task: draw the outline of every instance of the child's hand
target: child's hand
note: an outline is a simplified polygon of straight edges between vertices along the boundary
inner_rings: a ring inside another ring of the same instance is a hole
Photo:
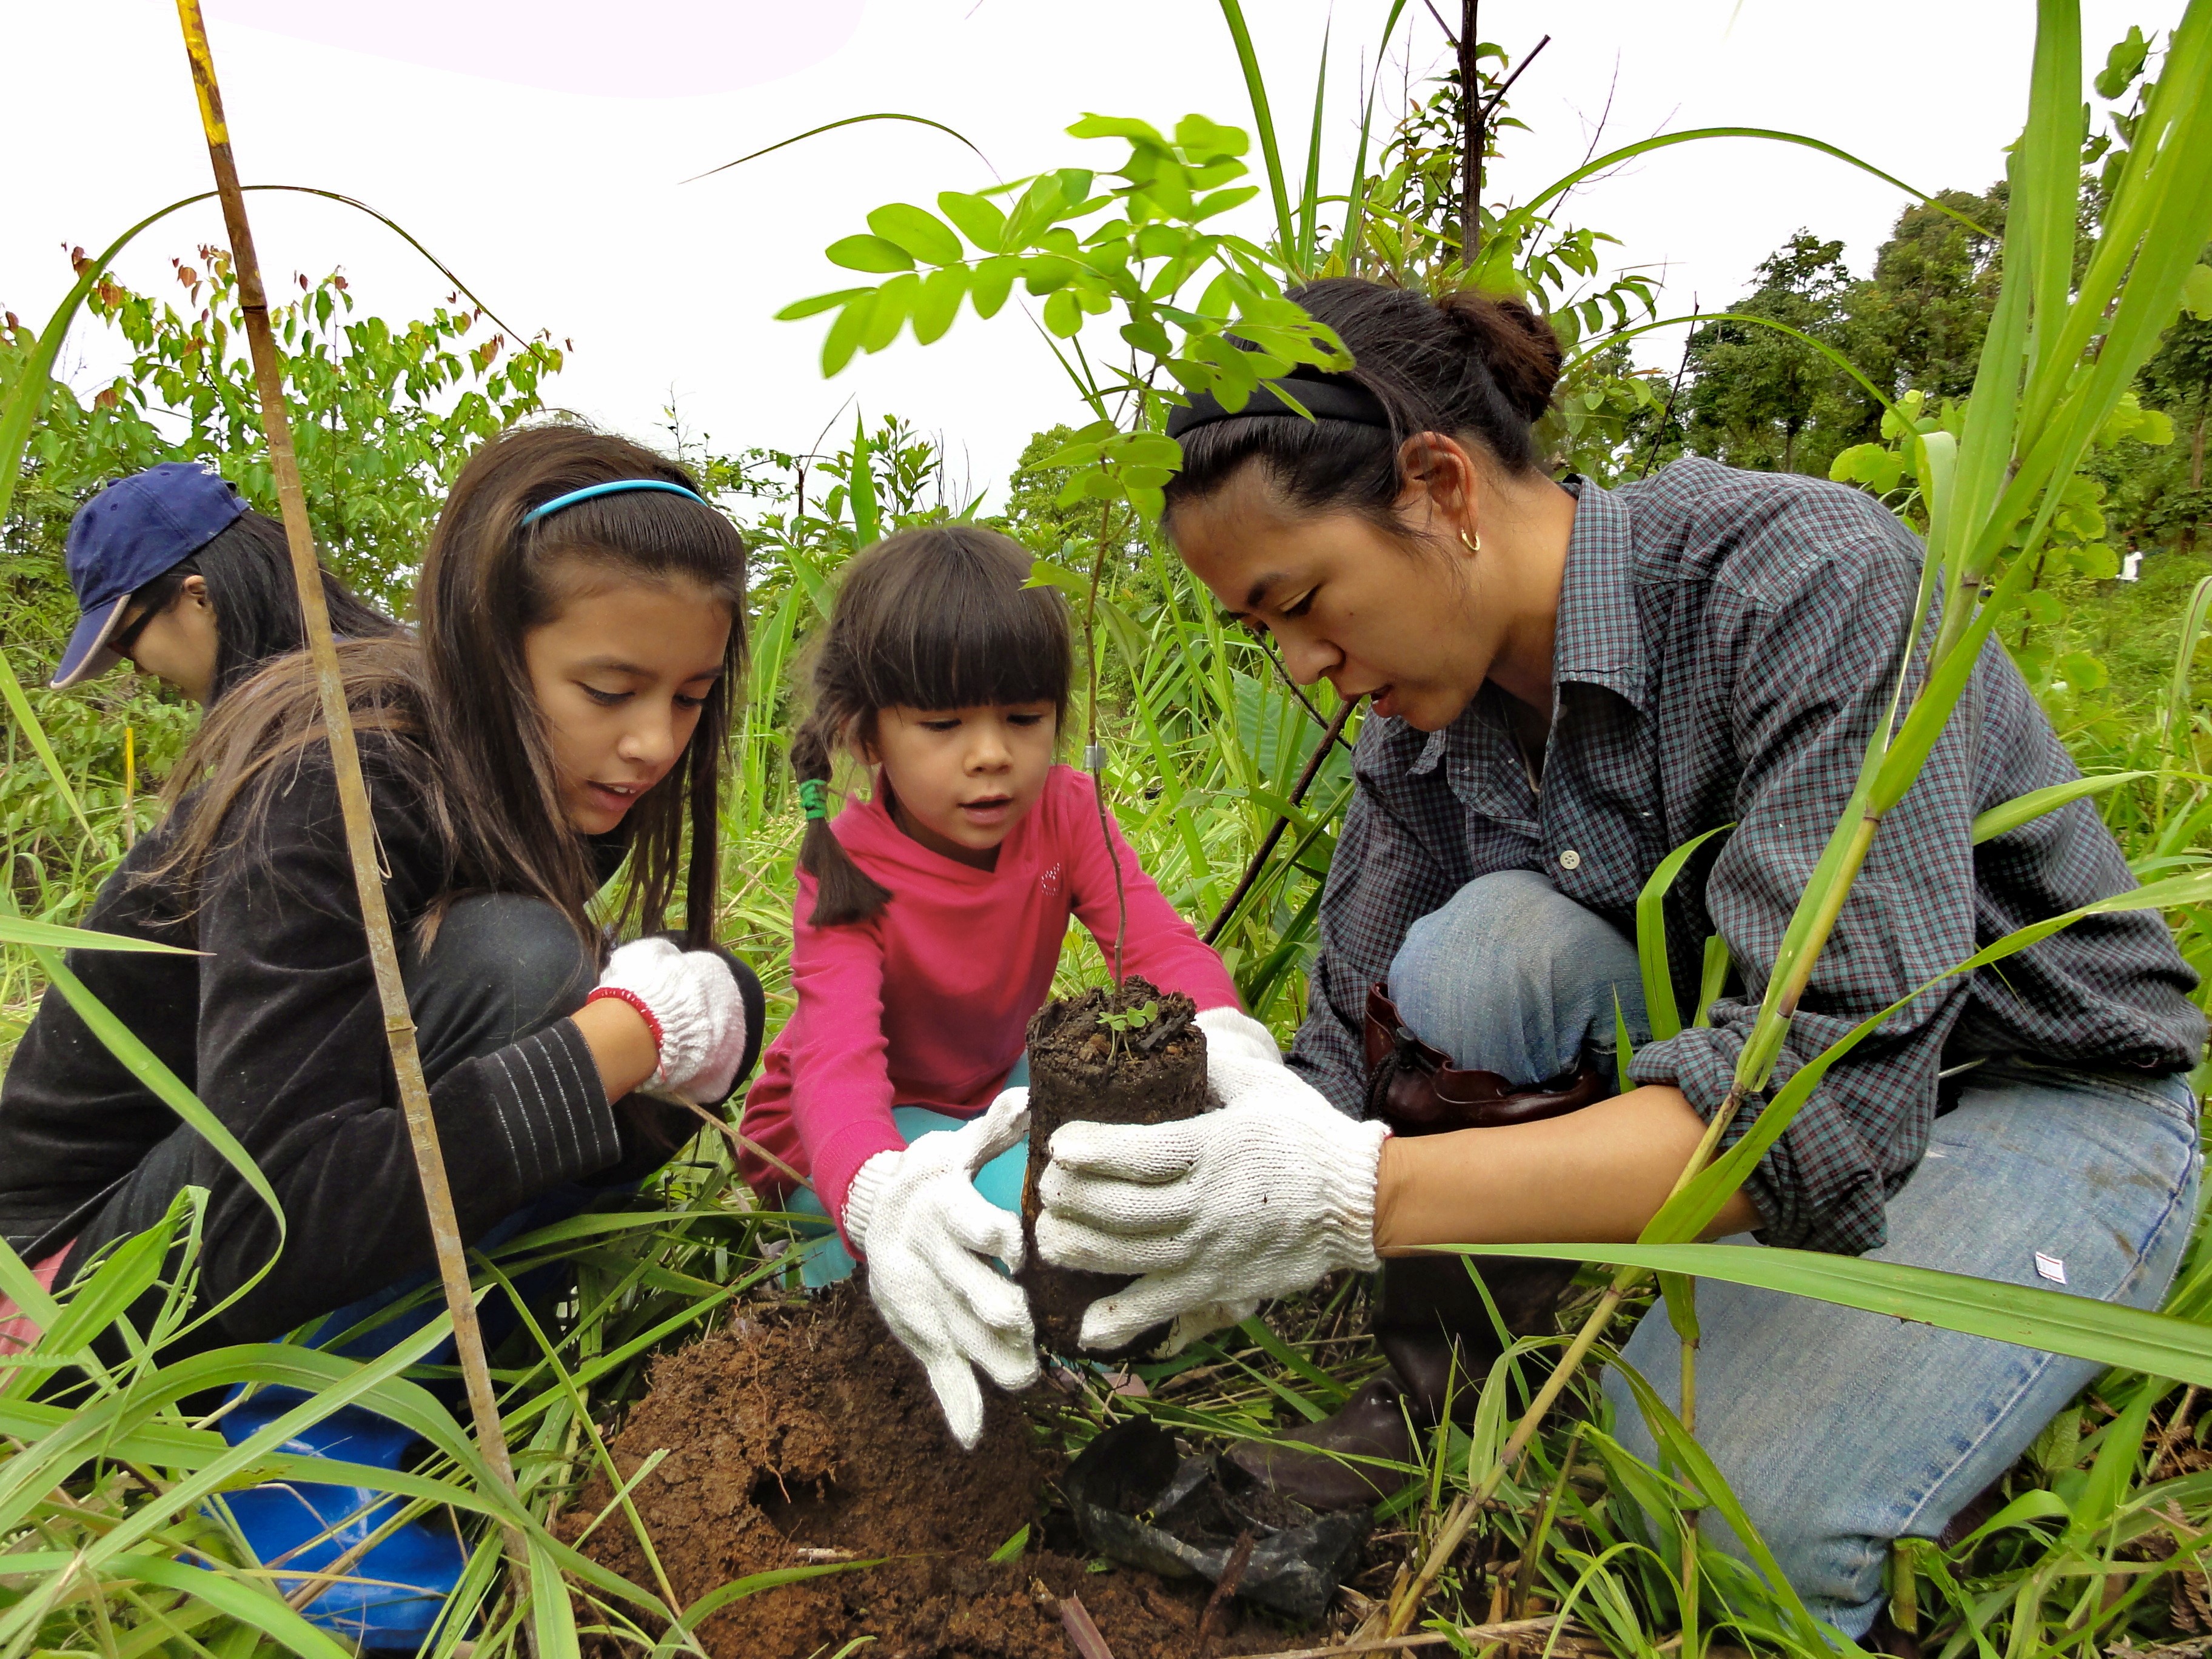
[[[850,1188],[843,1218],[845,1234],[866,1261],[869,1292],[894,1335],[922,1363],[952,1433],[964,1449],[973,1449],[981,1434],[984,1403],[972,1369],[979,1364],[1001,1388],[1012,1392],[1035,1382],[1039,1374],[1031,1319],[1022,1289],[987,1260],[992,1256],[1018,1270],[1024,1253],[1020,1219],[984,1200],[972,1182],[982,1165],[1018,1143],[1028,1129],[1028,1090],[1004,1091],[983,1115],[958,1129],[924,1135],[902,1151],[880,1152],[865,1163]]]
[[[636,1009],[651,1030],[659,1061],[650,1084],[698,1104],[714,1106],[727,1097],[748,1050],[748,1026],[744,1002],[736,975],[722,957],[711,951],[685,951],[669,938],[653,935],[616,949],[588,1001],[616,997]]]

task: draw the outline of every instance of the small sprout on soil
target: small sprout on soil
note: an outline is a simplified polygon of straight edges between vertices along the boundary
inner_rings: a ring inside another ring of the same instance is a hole
[[[1098,1048],[1099,1036],[1093,1035],[1094,1049],[1113,1064],[1122,1053],[1155,1053],[1170,1036],[1157,998],[1115,1012],[1109,1005],[1097,1012],[1095,1019],[1105,1035],[1104,1048]]]
[[[1118,1035],[1144,1029],[1158,1015],[1158,1006],[1156,1000],[1148,1000],[1143,1004],[1119,1013],[1102,1012],[1097,1017],[1100,1024]]]

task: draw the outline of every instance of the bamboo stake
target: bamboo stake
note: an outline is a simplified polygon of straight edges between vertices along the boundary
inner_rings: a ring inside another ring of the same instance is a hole
[[[489,1374],[459,1226],[421,1064],[380,877],[371,813],[289,425],[283,374],[199,0],[176,0],[228,237],[276,487],[331,759],[383,1021],[425,1202],[440,1277],[453,1318],[458,1354],[476,1427],[479,1452],[508,1498],[520,1500]],[[509,1557],[517,1573],[528,1573],[528,1554],[520,1532],[510,1522],[503,1525]]]

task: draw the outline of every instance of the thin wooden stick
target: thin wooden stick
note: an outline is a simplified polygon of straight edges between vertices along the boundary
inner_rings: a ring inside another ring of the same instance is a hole
[[[764,1146],[738,1131],[716,1114],[692,1102],[672,1096],[655,1096],[672,1104],[681,1104],[699,1117],[705,1125],[716,1130],[726,1139],[733,1152],[751,1152],[795,1183],[796,1188],[811,1192],[814,1190],[809,1179]]]
[[[1212,944],[1256,881],[1290,821],[1286,814],[1279,813],[1230,896],[1202,937],[1206,944]],[[1328,725],[1293,787],[1287,805],[1293,807],[1301,804],[1358,702],[1357,698],[1344,700]]]
[[[1225,1607],[1237,1590],[1249,1562],[1256,1539],[1249,1529],[1240,1532],[1222,1572],[1206,1602],[1198,1624],[1199,1659],[1210,1659],[1225,1623]]]
[[[381,881],[370,809],[289,424],[283,374],[199,0],[178,0],[178,9],[228,233],[283,518],[318,690],[383,1022],[425,1202],[440,1277],[453,1318],[457,1350],[475,1423],[479,1453],[509,1498],[520,1500],[489,1370],[458,1222],[426,1086]],[[506,1523],[506,1545],[516,1572],[527,1574],[529,1556],[520,1532]]]

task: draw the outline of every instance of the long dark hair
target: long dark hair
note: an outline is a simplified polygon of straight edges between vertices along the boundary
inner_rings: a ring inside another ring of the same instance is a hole
[[[216,672],[207,700],[210,708],[228,689],[271,659],[304,649],[301,618],[284,530],[279,521],[249,510],[193,553],[131,594],[131,606],[143,619],[158,615],[175,605],[190,575],[201,575],[215,619],[217,644]],[[386,637],[399,631],[399,624],[352,593],[328,568],[321,568],[322,586],[334,633],[344,640]]]
[[[896,532],[855,556],[848,567],[832,617],[813,648],[811,708],[790,739],[790,764],[799,781],[828,783],[837,752],[849,744],[872,742],[879,710],[897,707],[936,710],[1049,701],[1063,725],[1073,673],[1066,603],[1054,588],[1026,586],[1033,558],[1021,544],[997,532],[957,522]],[[813,925],[839,925],[874,917],[892,895],[855,865],[824,818],[807,822],[798,863],[818,884]]]
[[[1354,357],[1346,376],[1374,393],[1390,418],[1389,428],[1324,417],[1312,421],[1274,416],[1221,420],[1196,427],[1182,435],[1182,466],[1165,488],[1170,528],[1177,506],[1209,496],[1250,463],[1260,463],[1283,498],[1300,510],[1357,512],[1397,537],[1406,533],[1394,510],[1402,489],[1398,452],[1407,438],[1428,431],[1473,441],[1507,473],[1528,473],[1541,465],[1532,429],[1548,408],[1564,361],[1557,337],[1547,323],[1519,301],[1463,289],[1435,302],[1419,293],[1355,278],[1331,278],[1294,289],[1289,296],[1334,331]]]
[[[630,866],[618,924],[659,928],[689,851],[684,921],[695,945],[707,942],[714,918],[720,776],[744,660],[744,543],[732,525],[711,506],[663,491],[627,492],[587,501],[526,526],[529,509],[586,485],[632,478],[660,479],[696,490],[686,470],[644,447],[577,423],[520,428],[489,441],[461,469],[433,533],[417,590],[418,637],[348,641],[338,647],[357,724],[391,734],[390,757],[423,800],[428,829],[448,848],[447,899],[476,889],[530,893],[555,903],[588,936],[586,910],[600,882],[591,848],[566,824],[547,732],[524,659],[524,635],[556,615],[559,599],[550,573],[565,562],[605,568],[649,580],[690,580],[728,608],[732,621],[723,665],[682,757],[625,817]],[[252,787],[324,734],[306,657],[283,658],[238,686],[203,726],[169,785],[175,796],[194,787],[177,843],[162,867],[197,871],[240,801],[244,813],[227,826],[233,838],[250,835],[272,791]]]

